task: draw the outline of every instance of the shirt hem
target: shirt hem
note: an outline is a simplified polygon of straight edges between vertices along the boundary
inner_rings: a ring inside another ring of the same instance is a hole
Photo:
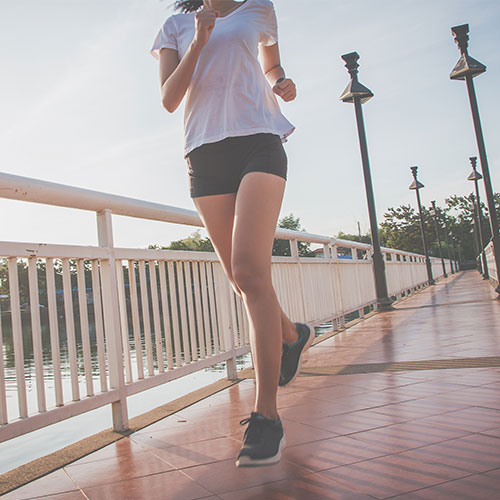
[[[186,145],[184,149],[184,158],[186,158],[189,153],[195,149],[205,144],[217,142],[229,137],[238,137],[261,133],[269,133],[279,135],[282,141],[283,142],[287,142],[287,138],[295,131],[295,127],[292,126],[284,131],[279,131],[275,129],[261,127],[241,130],[229,131],[195,141],[190,145]]]

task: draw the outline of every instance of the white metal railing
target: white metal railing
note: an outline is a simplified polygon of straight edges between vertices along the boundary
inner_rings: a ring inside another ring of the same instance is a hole
[[[214,253],[117,248],[113,243],[112,214],[202,227],[202,221],[194,211],[7,174],[0,173],[0,197],[93,211],[97,214],[98,247],[34,243],[0,242],[0,262],[7,270],[8,289],[7,298],[1,299],[0,344],[3,354],[0,358],[0,442],[108,404],[112,405],[114,428],[119,432],[128,429],[127,397],[185,375],[226,361],[228,378],[236,377],[236,357],[249,352],[249,326],[241,301],[232,289]],[[272,277],[282,308],[295,321],[306,321],[318,325],[331,321],[334,329],[344,324],[346,315],[357,310],[362,317],[366,308],[376,301],[369,245],[301,232],[278,229],[275,236],[290,241],[291,257],[272,257]],[[399,297],[428,283],[425,262],[422,255],[384,248],[389,295]],[[298,240],[323,245],[323,256],[319,258],[298,257]],[[7,381],[15,379],[17,400],[7,401]],[[35,381],[36,399],[28,398],[27,377]],[[432,258],[434,278],[442,275],[441,260]],[[26,345],[32,348],[34,369],[25,360]],[[27,280],[28,288],[20,285],[20,277]]]
[[[496,266],[495,262],[493,246],[493,242],[491,240],[487,246],[486,246],[485,250],[488,269],[488,273],[491,280],[493,280],[497,285],[500,284],[499,276],[498,278],[497,273]],[[482,256],[480,254],[479,258]]]

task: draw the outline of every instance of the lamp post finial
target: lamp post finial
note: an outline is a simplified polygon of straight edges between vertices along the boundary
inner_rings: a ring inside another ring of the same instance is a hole
[[[352,52],[341,56],[345,62],[345,66],[350,74],[352,80],[357,80],[358,78],[357,73],[358,75],[358,69],[359,65],[357,61],[361,58],[357,52]]]
[[[463,25],[457,26],[451,28],[452,33],[459,48],[462,55],[468,53],[468,45],[469,37],[468,35],[469,31],[469,27],[468,23]]]

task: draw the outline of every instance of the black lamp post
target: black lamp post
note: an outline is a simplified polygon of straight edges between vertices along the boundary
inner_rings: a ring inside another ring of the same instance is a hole
[[[372,92],[358,81],[358,65],[359,54],[354,52],[341,56],[351,77],[351,81],[340,97],[343,102],[354,103],[361,154],[369,216],[373,251],[372,259],[377,301],[376,308],[381,311],[394,309],[391,305],[392,301],[388,296],[388,291],[385,271],[385,267],[380,245],[373,190],[366,137],[362,108],[362,104],[374,96]]]
[[[468,176],[467,180],[474,181],[475,186],[476,200],[477,205],[474,205],[475,210],[478,222],[477,224],[478,230],[477,232],[479,241],[479,252],[481,252],[482,258],[482,269],[483,279],[489,279],[488,267],[486,253],[484,247],[484,241],[482,227],[482,212],[481,208],[478,181],[484,177],[477,171],[477,157],[469,157],[473,169],[472,173]]]
[[[434,285],[435,283],[432,273],[432,269],[430,260],[428,252],[427,242],[425,232],[425,226],[421,204],[419,190],[425,186],[417,180],[417,174],[418,168],[419,167],[415,166],[410,168],[412,172],[414,179],[412,183],[409,187],[410,190],[416,190],[417,203],[419,212],[421,231],[422,240],[424,251],[425,256],[428,279],[429,285]]]
[[[443,270],[443,274],[446,279],[447,276],[446,269],[444,259],[442,253],[440,234],[439,226],[438,221],[438,216],[439,216],[435,201],[431,201],[432,206],[435,225],[436,237],[438,242],[439,254],[441,261]]]
[[[450,78],[454,80],[465,80],[467,87],[472,114],[484,182],[488,206],[492,237],[494,259],[496,268],[497,276],[500,281],[500,240],[498,220],[497,219],[492,185],[489,170],[484,140],[480,119],[476,95],[474,87],[473,78],[486,71],[486,66],[469,56],[468,52],[469,28],[468,24],[457,26],[452,28],[452,33],[459,48],[461,55],[459,60],[455,67],[450,74]],[[500,283],[499,283],[495,291],[500,294]]]

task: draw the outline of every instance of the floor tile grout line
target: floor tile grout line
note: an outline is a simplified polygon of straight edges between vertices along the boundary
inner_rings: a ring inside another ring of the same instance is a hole
[[[373,406],[374,407],[361,408],[330,415],[326,415],[318,418],[324,418],[335,417],[341,415],[345,415],[350,413],[354,413],[359,411],[370,410],[376,411],[377,408],[384,408],[393,404],[405,403],[417,401],[421,399],[426,399],[431,397],[425,396],[423,397],[410,399],[388,404]],[[293,420],[293,417],[288,417],[288,419],[293,421],[296,423],[304,423],[297,420]],[[467,405],[463,409],[473,406],[471,405]],[[445,411],[444,414],[449,412]],[[455,410],[449,410],[452,411],[457,411]],[[459,402],[455,404],[460,404]],[[304,425],[309,425],[308,423]],[[394,423],[390,425],[395,425]],[[412,419],[415,420],[417,419]]]
[[[474,472],[458,478],[448,480],[421,488],[402,493],[400,493],[386,497],[381,498],[380,500],[389,500],[393,498],[397,497],[401,495],[406,495],[412,493],[413,493],[427,489],[429,489],[449,483],[469,478],[469,477],[480,474],[481,473],[474,473]]]
[[[332,470],[344,466],[357,464],[365,462],[390,456],[399,455],[411,451],[439,444],[446,442],[464,438],[479,433],[473,433],[469,432],[462,436],[456,437],[433,443],[429,443],[421,446],[416,447],[388,453],[365,459],[359,460],[345,464],[338,465],[324,469],[315,470],[317,472],[323,472],[327,470]],[[434,462],[430,460],[425,459],[421,460],[422,461],[431,465],[439,465],[439,462]],[[352,438],[363,444],[374,444],[360,439]],[[449,467],[466,472],[466,470],[459,467],[449,466]],[[384,449],[384,445],[378,444],[375,445]],[[297,465],[302,465],[296,462],[291,462]],[[334,438],[328,438],[331,439],[336,439]],[[301,446],[299,445],[293,445],[296,446]]]
[[[227,494],[246,489],[254,488],[255,487],[269,484],[289,479],[290,478],[286,477],[281,479],[275,480],[266,481],[257,485],[251,486],[247,488],[243,488],[227,491],[218,494],[213,492],[213,495],[218,496]],[[299,464],[292,461],[283,457],[282,461],[290,464],[296,467],[298,467],[307,471],[307,473],[299,477],[307,477],[316,473],[314,470],[310,469],[306,466]],[[188,478],[196,482],[206,489],[210,491],[208,487],[202,485],[186,473],[185,474]],[[230,458],[225,460],[220,460],[213,463],[230,461]],[[210,464],[202,464],[198,466],[190,467],[191,468],[198,467]],[[253,469],[258,471],[259,467]]]
[[[461,410],[452,410],[449,412],[444,412],[426,417],[418,418],[413,418],[411,419],[389,424],[353,432],[340,434],[329,438],[322,439],[316,441],[321,441],[343,436],[347,437],[351,437],[355,434],[359,434],[365,432],[391,427],[396,425],[415,422],[423,419],[456,411],[463,411]],[[451,429],[456,430],[473,433],[480,433],[464,429],[449,427],[444,425],[436,424],[432,425],[437,425]],[[328,429],[310,424],[301,424],[305,425],[309,425],[311,427],[328,432],[336,432]],[[332,417],[339,415],[346,415],[344,414],[339,414],[335,415],[332,415]],[[382,415],[391,416],[386,414],[380,413]],[[356,412],[349,412],[354,414]],[[323,418],[329,418],[328,416]],[[297,423],[302,423],[300,422],[294,422]]]
[[[458,471],[467,472],[464,476],[449,480],[444,481],[436,484],[427,486],[406,492],[400,492],[394,495],[387,496],[383,497],[373,497],[379,500],[388,500],[388,499],[411,493],[443,484],[459,480],[483,473],[473,472],[468,471],[454,466],[446,466],[450,468],[458,470]],[[324,472],[342,467],[345,467],[371,461],[376,460],[390,456],[398,455],[411,450],[406,450],[388,455],[379,456],[364,460],[332,467],[328,469],[323,469],[316,472],[319,474],[323,474]],[[419,460],[431,466],[436,465],[441,465],[437,462],[434,462],[426,460]],[[361,489],[357,489],[356,491],[363,494],[368,494]],[[487,471],[490,472],[493,470],[497,470],[498,468]],[[338,481],[342,483],[342,480],[338,480]],[[324,476],[328,478],[330,476]]]
[[[246,487],[228,491],[223,493],[224,495],[237,492],[249,490],[264,485],[269,485],[275,483],[283,482],[288,480],[288,478],[282,478],[276,480],[264,483],[257,485]],[[305,469],[311,473],[305,474],[300,478],[308,478],[312,476],[321,475],[318,471],[313,471],[309,469]],[[335,479],[324,476],[322,476],[330,481],[339,483]],[[373,495],[366,494],[366,496],[375,499],[373,500],[378,500],[377,497],[371,496]],[[301,465],[294,462],[287,460],[289,462],[293,465]],[[352,488],[348,488],[353,492],[357,493],[358,491]],[[305,468],[304,465],[300,467]],[[223,497],[217,497],[222,498]]]

